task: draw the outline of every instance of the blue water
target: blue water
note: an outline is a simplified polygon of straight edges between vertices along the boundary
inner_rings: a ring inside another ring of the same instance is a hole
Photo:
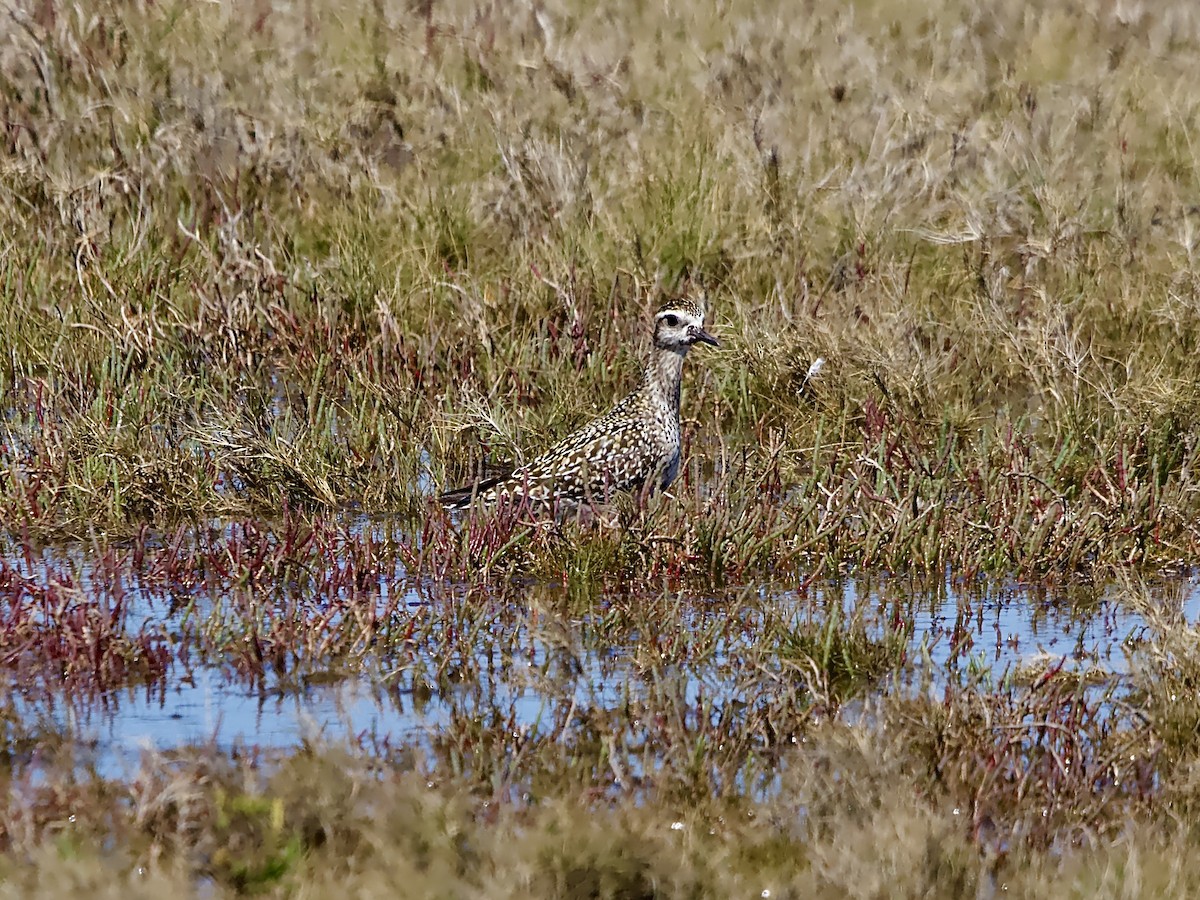
[[[65,681],[19,692],[11,670],[0,670],[8,698],[4,717],[27,732],[52,731],[64,736],[103,773],[127,772],[146,751],[167,752],[183,746],[211,744],[221,748],[292,748],[306,741],[425,747],[456,717],[508,722],[517,730],[543,731],[568,720],[573,709],[611,709],[653,688],[658,676],[680,680],[686,704],[739,702],[739,680],[756,645],[755,628],[768,613],[797,623],[822,622],[835,613],[878,637],[902,633],[910,664],[900,676],[901,683],[936,687],[947,682],[1029,680],[1055,665],[1111,683],[1127,671],[1127,648],[1150,633],[1142,608],[1192,623],[1200,621],[1200,578],[1183,574],[1130,587],[1085,585],[1055,589],[1012,582],[918,587],[902,578],[841,579],[815,583],[801,594],[791,585],[762,584],[731,589],[714,598],[689,592],[677,598],[682,621],[698,632],[715,617],[746,609],[741,628],[728,631],[714,655],[692,667],[686,655],[659,668],[635,658],[630,648],[600,645],[587,619],[537,613],[555,606],[555,587],[533,585],[504,595],[504,606],[478,636],[479,658],[464,663],[462,680],[433,689],[431,672],[442,662],[435,646],[412,647],[409,662],[362,656],[354,669],[323,673],[319,665],[249,678],[228,660],[191,653],[150,684],[96,691]],[[209,586],[169,603],[166,590],[141,585],[130,562],[98,564],[83,546],[0,556],[28,584],[71,581],[82,593],[124,597],[124,631],[186,638],[186,627],[221,613],[222,597]],[[439,619],[453,617],[455,589],[417,590],[394,565],[375,574],[381,608],[414,610]]]

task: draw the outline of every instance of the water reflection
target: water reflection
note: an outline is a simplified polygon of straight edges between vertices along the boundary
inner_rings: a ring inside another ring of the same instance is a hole
[[[1126,646],[1148,632],[1139,602],[1191,623],[1200,620],[1200,592],[1195,575],[1159,578],[1142,586],[1138,604],[1118,585],[1078,585],[1055,589],[1012,582],[957,584],[951,579],[930,589],[896,576],[837,579],[804,586],[765,584],[728,589],[713,597],[689,591],[655,598],[620,595],[597,597],[581,610],[559,586],[508,586],[493,599],[476,600],[472,617],[463,614],[465,588],[409,582],[393,554],[377,553],[378,566],[354,574],[366,606],[354,591],[330,597],[312,575],[290,572],[263,615],[289,615],[309,627],[313,617],[328,619],[330,630],[305,637],[315,654],[249,674],[236,657],[203,641],[246,624],[230,611],[267,588],[211,579],[184,598],[157,573],[156,548],[97,558],[80,547],[7,556],[3,568],[48,629],[54,625],[52,599],[107,604],[121,635],[169,637],[173,651],[165,670],[146,681],[89,691],[67,679],[31,682],[13,660],[28,647],[4,646],[7,703],[2,711],[10,733],[54,727],[91,753],[100,771],[125,772],[142,751],[209,742],[217,746],[292,747],[306,740],[358,740],[374,745],[435,745],[453,727],[455,741],[469,741],[473,729],[503,729],[518,743],[527,732],[568,738],[597,716],[624,714],[636,722],[638,702],[671,694],[692,726],[773,703],[770,678],[791,677],[772,664],[771,628],[819,627],[833,616],[883,640],[901,635],[906,648],[901,684],[920,684],[1032,678],[1050,666],[1111,679],[1127,671]],[[339,664],[340,637],[335,624],[365,614],[380,617],[370,634],[386,634],[378,649],[354,650],[353,665]],[[370,539],[380,546],[388,540],[385,526],[372,522]],[[21,604],[10,590],[7,615]],[[346,549],[331,540],[329,559]]]

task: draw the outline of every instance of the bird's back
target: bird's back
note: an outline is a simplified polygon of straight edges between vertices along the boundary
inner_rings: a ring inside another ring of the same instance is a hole
[[[473,499],[489,503],[506,497],[515,502],[527,499],[530,503],[604,501],[613,493],[635,490],[667,473],[679,452],[678,416],[670,409],[658,410],[645,390],[639,389],[626,397],[607,413],[572,433],[528,464],[504,476],[487,480],[441,497],[443,504],[455,508],[466,507]]]

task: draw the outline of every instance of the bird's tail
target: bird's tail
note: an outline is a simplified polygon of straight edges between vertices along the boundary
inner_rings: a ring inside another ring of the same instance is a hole
[[[438,501],[447,509],[456,510],[464,509],[470,506],[475,499],[489,490],[505,481],[510,476],[506,474],[501,476],[483,479],[461,488],[444,493],[438,497]]]

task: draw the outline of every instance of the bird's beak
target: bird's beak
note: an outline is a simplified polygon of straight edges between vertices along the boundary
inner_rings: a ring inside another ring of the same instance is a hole
[[[719,340],[703,329],[693,329],[691,333],[692,342],[702,342],[716,347],[720,346]]]

